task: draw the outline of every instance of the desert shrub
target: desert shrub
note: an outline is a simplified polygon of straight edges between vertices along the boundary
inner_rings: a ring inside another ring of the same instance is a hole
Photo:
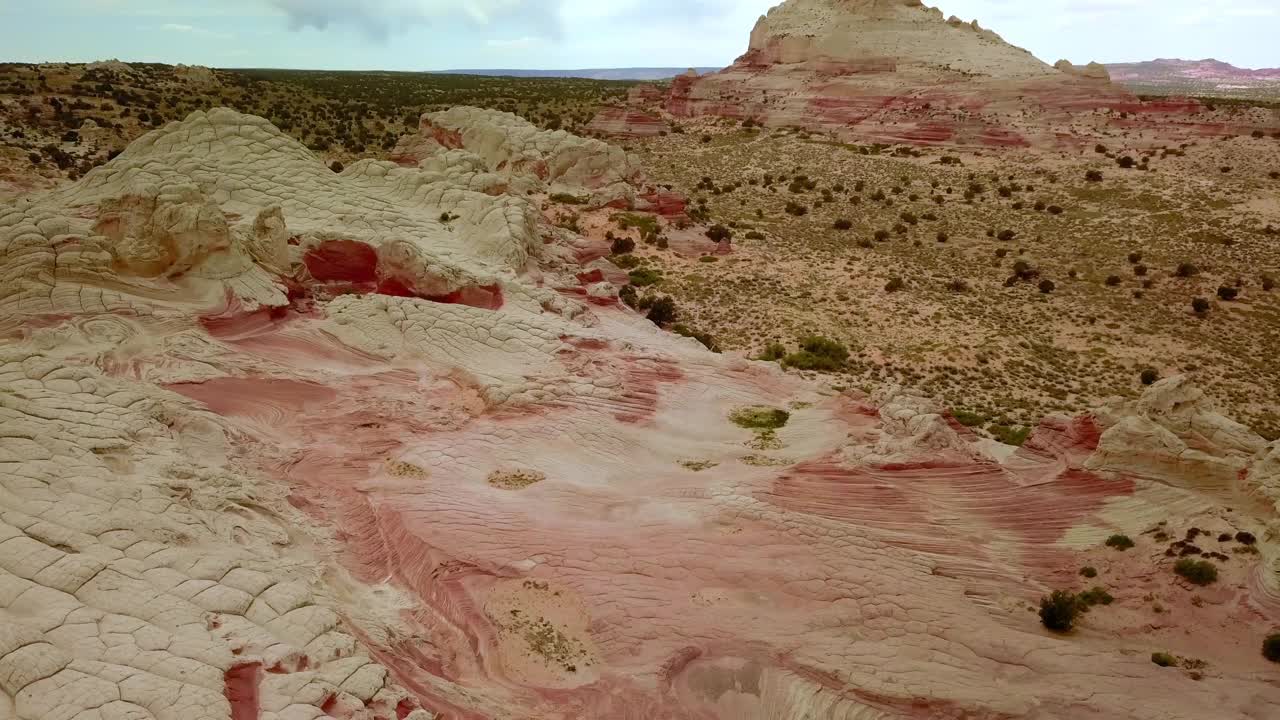
[[[785,212],[788,214],[799,217],[807,214],[809,209],[803,205],[791,201],[787,201],[785,208]]]
[[[899,277],[893,277],[885,285],[885,291],[891,293],[903,290],[906,286],[905,281]]]
[[[1011,426],[1005,425],[993,424],[987,427],[987,431],[998,441],[1004,444],[1019,447],[1023,445],[1031,434],[1031,428],[1023,426]]]
[[[720,349],[714,339],[710,334],[694,330],[685,325],[677,323],[671,327],[672,332],[683,337],[691,338],[696,340],[709,350],[713,352],[719,353]]]
[[[745,238],[752,240],[761,240],[765,239],[764,234],[758,231],[753,230],[746,233]]]
[[[1120,285],[1122,282],[1122,278],[1117,275],[1110,275],[1105,279],[1105,284],[1110,287],[1114,287]]]
[[[1262,649],[1262,654],[1268,661],[1280,663],[1280,633],[1269,635],[1263,642]]]
[[[1047,211],[1052,215],[1061,215],[1064,211],[1062,207],[1055,205],[1049,205]]]
[[[1253,546],[1256,542],[1256,537],[1251,533],[1243,531],[1236,533],[1235,540],[1240,543],[1247,546]]]
[[[636,246],[635,241],[628,237],[617,237],[613,239],[611,246],[611,253],[616,256],[625,255],[634,251]]]
[[[949,238],[949,234],[944,231],[939,231],[936,236],[937,242],[944,243],[948,242]]]
[[[1189,278],[1197,275],[1201,272],[1198,267],[1192,263],[1185,262],[1178,265],[1175,271],[1175,276],[1182,278]]]
[[[1038,284],[1039,291],[1044,294],[1051,294],[1056,290],[1056,286],[1054,282],[1045,278]]]
[[[1003,242],[1009,242],[1016,238],[1016,234],[1014,231],[1009,229],[1004,229],[998,234],[997,239]]]
[[[1155,664],[1161,667],[1172,667],[1176,666],[1177,662],[1175,657],[1165,652],[1154,652],[1151,656],[1151,661]]]
[[[1218,578],[1218,569],[1213,563],[1203,560],[1196,560],[1189,557],[1184,557],[1176,562],[1174,566],[1174,572],[1181,577],[1195,585],[1204,586],[1214,583]]]
[[[615,255],[610,259],[614,264],[620,268],[629,270],[638,267],[641,263],[640,259],[633,255]]]
[[[1067,591],[1057,590],[1052,592],[1050,596],[1042,598],[1040,602],[1039,616],[1043,625],[1049,630],[1062,633],[1069,632],[1073,627],[1081,611],[1079,603],[1075,595]]]
[[[1095,578],[1098,574],[1096,568],[1089,566],[1085,566],[1080,569],[1079,574],[1086,578]]]
[[[860,248],[869,249],[874,246],[871,240],[866,238],[861,238],[857,240],[856,245]]]
[[[1138,264],[1133,267],[1133,271],[1135,276],[1139,277],[1143,277],[1147,275],[1149,270],[1146,265]]]
[[[620,300],[629,307],[636,308],[638,303],[638,293],[634,286],[630,285],[624,285],[619,291],[618,295]]]
[[[674,300],[668,296],[664,296],[653,301],[648,310],[647,317],[650,321],[657,325],[662,326],[672,323],[677,318],[677,309]]]
[[[788,352],[785,346],[780,343],[772,343],[768,345],[757,359],[764,361],[779,361],[786,357]]]
[[[881,229],[875,231],[874,236],[875,240],[880,242],[884,242],[889,240],[891,236],[890,231]]]
[[[1133,548],[1135,545],[1134,541],[1126,535],[1120,534],[1114,534],[1105,541],[1105,545],[1120,551],[1124,551]]]
[[[775,430],[784,427],[789,420],[790,415],[786,410],[764,406],[754,406],[737,409],[730,414],[730,420],[736,425],[745,429],[758,430]]]
[[[1109,151],[1106,146],[1100,143],[1095,145],[1095,152],[1099,154],[1105,154]]]
[[[1101,182],[1103,179],[1103,173],[1099,170],[1090,170],[1086,172],[1085,179],[1089,182]]]
[[[837,371],[843,368],[849,356],[849,351],[845,346],[833,340],[818,336],[808,336],[800,340],[800,351],[787,356],[782,360],[784,367],[806,370]]]
[[[548,198],[552,201],[560,204],[577,205],[585,204],[586,199],[578,197],[568,193],[554,193]]]
[[[1104,587],[1096,586],[1088,590],[1081,593],[1077,596],[1078,601],[1086,607],[1091,607],[1095,605],[1109,605],[1114,602],[1114,598]]]
[[[961,293],[968,292],[969,288],[969,284],[963,279],[956,278],[949,281],[946,286],[949,291],[956,293]]]
[[[1145,386],[1150,386],[1159,380],[1160,376],[1157,370],[1150,368],[1146,368],[1140,374],[1140,381]]]
[[[843,231],[848,230],[852,228],[852,222],[847,219],[837,219],[833,225],[834,229]]]
[[[1204,315],[1208,313],[1211,308],[1211,303],[1205,298],[1197,297],[1192,300],[1192,310],[1198,315]]]
[[[337,161],[333,161],[330,165],[331,171],[335,173],[340,173],[344,171],[344,166],[341,162]]]
[[[719,242],[732,239],[732,231],[721,225],[717,224],[706,230],[706,237],[715,242]]]
[[[642,268],[633,270],[629,274],[629,279],[631,284],[637,287],[644,287],[656,284],[662,279],[659,272],[650,268]]]
[[[1233,301],[1238,297],[1239,291],[1237,288],[1225,286],[1220,286],[1217,291],[1217,296],[1224,301]]]

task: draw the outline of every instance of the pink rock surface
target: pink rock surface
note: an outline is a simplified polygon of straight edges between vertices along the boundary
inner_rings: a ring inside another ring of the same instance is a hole
[[[607,270],[576,262],[581,239],[545,222],[527,196],[474,190],[468,176],[366,161],[336,175],[264,121],[219,109],[153,133],[67,189],[0,209],[0,713],[22,720],[54,717],[464,719],[1098,718],[1268,718],[1280,694],[1255,642],[1280,616],[1273,588],[1280,449],[1216,413],[1186,379],[1164,381],[1143,398],[1079,418],[1050,418],[1020,450],[978,439],[930,401],[891,387],[871,397],[832,391],[767,364],[707,352],[698,343],[662,332],[610,298]],[[1261,554],[1228,557],[1218,585],[1201,592],[1180,584],[1151,531],[1192,525],[1258,534]],[[1070,637],[1042,629],[1033,604],[1053,587],[1074,587],[1082,564],[1099,565],[1118,602],[1090,614]],[[1149,662],[1153,650],[1185,651],[1210,663],[1200,682]],[[732,418],[756,406],[788,411],[785,425],[770,431],[744,429]],[[86,206],[135,212],[103,235]],[[1138,537],[1138,548],[1121,558],[1100,544],[1115,531]],[[388,292],[388,276],[411,287],[447,287],[448,294]],[[1145,596],[1159,596],[1171,611],[1157,618]],[[508,180],[530,182],[531,163]]]

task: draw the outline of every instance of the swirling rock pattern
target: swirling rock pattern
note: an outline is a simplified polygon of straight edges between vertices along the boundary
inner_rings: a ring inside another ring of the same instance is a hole
[[[546,224],[525,197],[496,189],[544,163],[548,178],[625,183],[631,171],[501,117],[463,109],[425,119],[458,154],[421,167],[363,161],[337,174],[263,120],[219,109],[155,131],[73,186],[0,207],[0,718],[360,718],[860,719],[865,718],[1265,718],[1280,701],[1261,656],[1239,651],[1279,615],[1272,599],[1277,451],[1211,410],[1185,380],[1158,385],[1139,404],[1047,421],[1021,450],[981,441],[930,401],[894,388],[870,397],[828,391],[766,365],[709,353],[696,342],[665,334],[610,299],[608,283],[595,283],[590,306],[566,290],[580,285],[572,237]],[[1256,532],[1264,553],[1227,562],[1213,594],[1169,604],[1178,627],[1159,624],[1143,595],[1188,598],[1147,536],[1122,560],[1099,545],[1112,532],[1142,533],[1160,521]],[[1103,566],[1118,601],[1070,638],[1041,629],[1031,604],[1049,589],[1069,584],[1085,561]],[[1151,650],[1193,648],[1210,666],[1199,683],[1147,661]],[[734,423],[743,408],[763,406],[775,427],[751,429]],[[1271,499],[1223,509],[1224,495]]]

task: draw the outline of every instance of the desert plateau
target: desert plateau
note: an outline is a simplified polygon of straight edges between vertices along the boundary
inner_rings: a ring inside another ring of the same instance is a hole
[[[694,2],[679,16],[738,52],[736,59],[691,54],[687,73],[658,45],[615,62],[564,55],[576,40],[530,2],[227,3],[165,20],[173,9],[130,1],[74,4],[85,28],[126,18],[134,44],[166,31],[190,47],[155,46],[166,62],[102,59],[0,58],[0,720],[1276,720],[1280,709],[1280,72],[1208,60],[1130,60],[1136,50],[1047,62],[983,24],[913,0],[784,0],[742,28]],[[277,26],[278,44],[348,37],[355,63],[425,32],[443,33],[435,67],[481,67],[485,57],[445,53],[460,41],[505,69],[542,53],[576,72],[340,70],[337,47],[298,70],[192,64],[201,41],[232,44],[225,22],[247,6],[246,29]],[[517,40],[474,39],[508,22]],[[566,11],[613,18],[607,1]]]

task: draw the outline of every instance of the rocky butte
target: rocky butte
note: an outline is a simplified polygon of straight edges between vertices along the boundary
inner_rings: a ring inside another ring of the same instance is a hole
[[[1105,67],[1094,63],[1079,68],[1064,60],[1052,67],[975,22],[965,22],[917,0],[787,0],[762,16],[752,32],[747,52],[724,71],[704,76],[677,76],[664,106],[675,117],[720,116],[752,120],[768,126],[798,126],[867,142],[1004,146],[1055,146],[1086,141],[1091,131],[1077,122],[1082,118],[1095,127],[1158,126],[1169,137],[1225,132],[1221,125],[1203,126],[1188,117],[1200,107],[1194,101],[1146,103],[1111,81]]]

